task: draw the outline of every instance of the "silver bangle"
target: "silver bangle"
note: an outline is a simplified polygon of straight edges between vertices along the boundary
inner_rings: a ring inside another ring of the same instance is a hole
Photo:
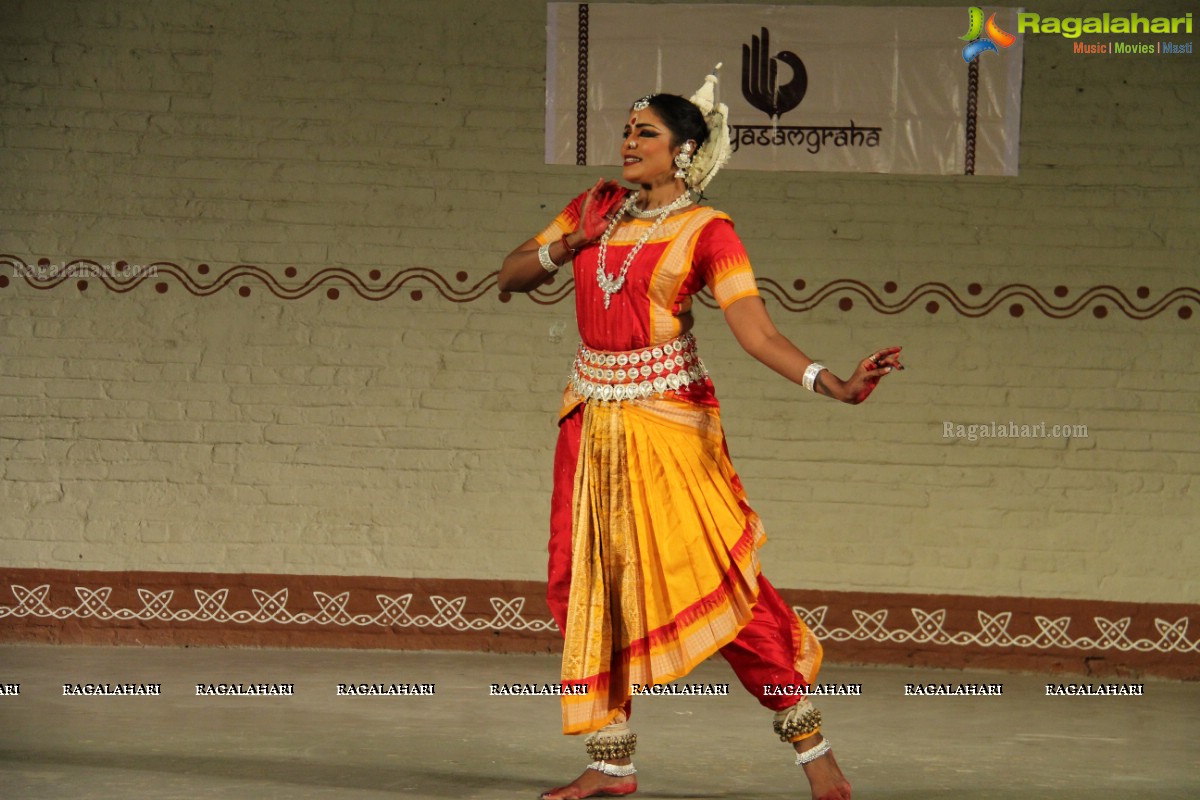
[[[796,755],[796,766],[803,766],[827,754],[832,749],[828,739],[824,739],[821,743],[816,746]]]
[[[826,369],[823,365],[813,362],[805,370],[802,377],[802,384],[805,389],[810,391],[814,391],[814,386],[815,380],[819,372]]]
[[[538,256],[540,264],[547,272],[552,273],[557,272],[561,265],[555,263],[550,256],[549,251],[551,244],[547,242],[538,248]]]

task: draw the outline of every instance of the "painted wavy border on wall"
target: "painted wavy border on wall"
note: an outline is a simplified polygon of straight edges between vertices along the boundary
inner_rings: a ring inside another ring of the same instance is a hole
[[[450,275],[428,268],[405,268],[388,275],[376,268],[361,274],[348,268],[325,268],[301,279],[295,266],[283,268],[281,277],[258,265],[236,265],[219,272],[203,262],[190,269],[165,260],[137,266],[121,261],[106,264],[85,258],[56,265],[44,258],[31,265],[15,255],[0,255],[0,290],[19,282],[41,291],[69,288],[86,293],[96,284],[110,292],[125,294],[146,286],[159,294],[167,294],[173,285],[194,296],[207,297],[229,289],[246,298],[260,290],[285,301],[317,295],[336,301],[344,295],[380,302],[404,294],[412,301],[421,302],[427,293],[453,303],[469,303],[493,297],[501,302],[509,302],[513,295],[497,290],[497,271],[473,279],[465,269]],[[1003,311],[1016,318],[1034,312],[1053,319],[1068,319],[1089,310],[1099,320],[1113,313],[1144,321],[1174,310],[1178,319],[1189,320],[1200,305],[1200,287],[1176,287],[1153,297],[1150,287],[1140,286],[1129,293],[1113,285],[1090,286],[1074,292],[1063,284],[1046,293],[1030,284],[1005,284],[987,292],[982,284],[974,281],[960,291],[943,282],[923,282],[903,291],[896,281],[887,281],[878,289],[856,279],[835,279],[811,290],[802,278],[786,284],[772,278],[758,278],[760,292],[778,303],[786,312],[809,312],[827,303],[847,312],[863,304],[873,312],[889,315],[920,309],[931,315],[947,310],[972,319]],[[551,281],[528,296],[536,303],[549,306],[565,301],[573,292],[573,280]],[[701,292],[697,301],[713,309],[718,306],[708,292]]]

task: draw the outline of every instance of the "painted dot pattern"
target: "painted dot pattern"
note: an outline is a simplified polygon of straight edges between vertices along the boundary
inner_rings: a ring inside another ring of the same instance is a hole
[[[445,272],[422,267],[406,268],[390,274],[376,267],[360,273],[341,267],[315,270],[306,280],[282,282],[280,278],[297,279],[299,271],[295,265],[284,266],[280,277],[269,269],[243,263],[218,269],[205,262],[187,268],[167,261],[154,261],[152,272],[124,261],[102,262],[85,259],[59,263],[44,257],[36,259],[36,270],[14,256],[0,256],[0,289],[8,289],[18,278],[20,285],[44,291],[65,285],[80,292],[128,291],[149,280],[155,294],[166,294],[174,288],[202,299],[228,290],[246,298],[259,289],[281,300],[298,300],[319,293],[328,299],[384,301],[397,296],[418,302],[431,298],[460,304],[497,298],[503,303],[513,302],[514,294],[497,291],[495,271],[473,284],[468,270]],[[870,312],[892,316],[918,308],[931,315],[944,313],[974,318],[1006,313],[1014,319],[1028,313],[1059,320],[1084,314],[1096,320],[1144,320],[1168,313],[1182,321],[1192,320],[1200,303],[1200,288],[1184,286],[1155,291],[1145,284],[1125,289],[1110,285],[1072,288],[1060,283],[1044,289],[1019,282],[986,288],[979,280],[957,287],[942,282],[916,281],[908,286],[895,278],[874,286],[854,278],[830,279],[822,285],[811,285],[802,277],[783,282],[761,276],[758,280],[759,294],[788,313],[804,313],[831,304],[843,312],[852,310],[861,298]],[[569,302],[574,292],[574,279],[565,271],[525,296],[541,306]],[[718,306],[706,289],[696,296],[696,304],[714,309]]]

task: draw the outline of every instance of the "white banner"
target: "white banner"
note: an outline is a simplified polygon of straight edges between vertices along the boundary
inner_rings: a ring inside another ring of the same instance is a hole
[[[690,97],[717,62],[722,62],[720,100],[729,106],[735,153],[729,167],[738,169],[939,174],[1017,175],[1023,42],[1015,32],[1018,9],[850,7],[815,6],[552,3],[548,7],[546,162],[554,164],[616,165],[629,106],[640,96],[661,91]]]

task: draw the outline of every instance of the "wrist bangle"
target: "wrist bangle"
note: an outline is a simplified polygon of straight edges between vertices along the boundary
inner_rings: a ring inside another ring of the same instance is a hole
[[[802,384],[805,389],[811,391],[815,391],[814,386],[815,380],[819,372],[826,369],[823,365],[813,362],[805,370],[802,377]]]
[[[561,266],[553,261],[549,254],[550,242],[540,246],[537,251],[540,264],[547,272],[552,273],[556,272]]]
[[[578,250],[570,246],[567,239],[568,234],[561,237],[560,242],[564,249],[565,252],[564,265],[567,260],[573,259]]]

